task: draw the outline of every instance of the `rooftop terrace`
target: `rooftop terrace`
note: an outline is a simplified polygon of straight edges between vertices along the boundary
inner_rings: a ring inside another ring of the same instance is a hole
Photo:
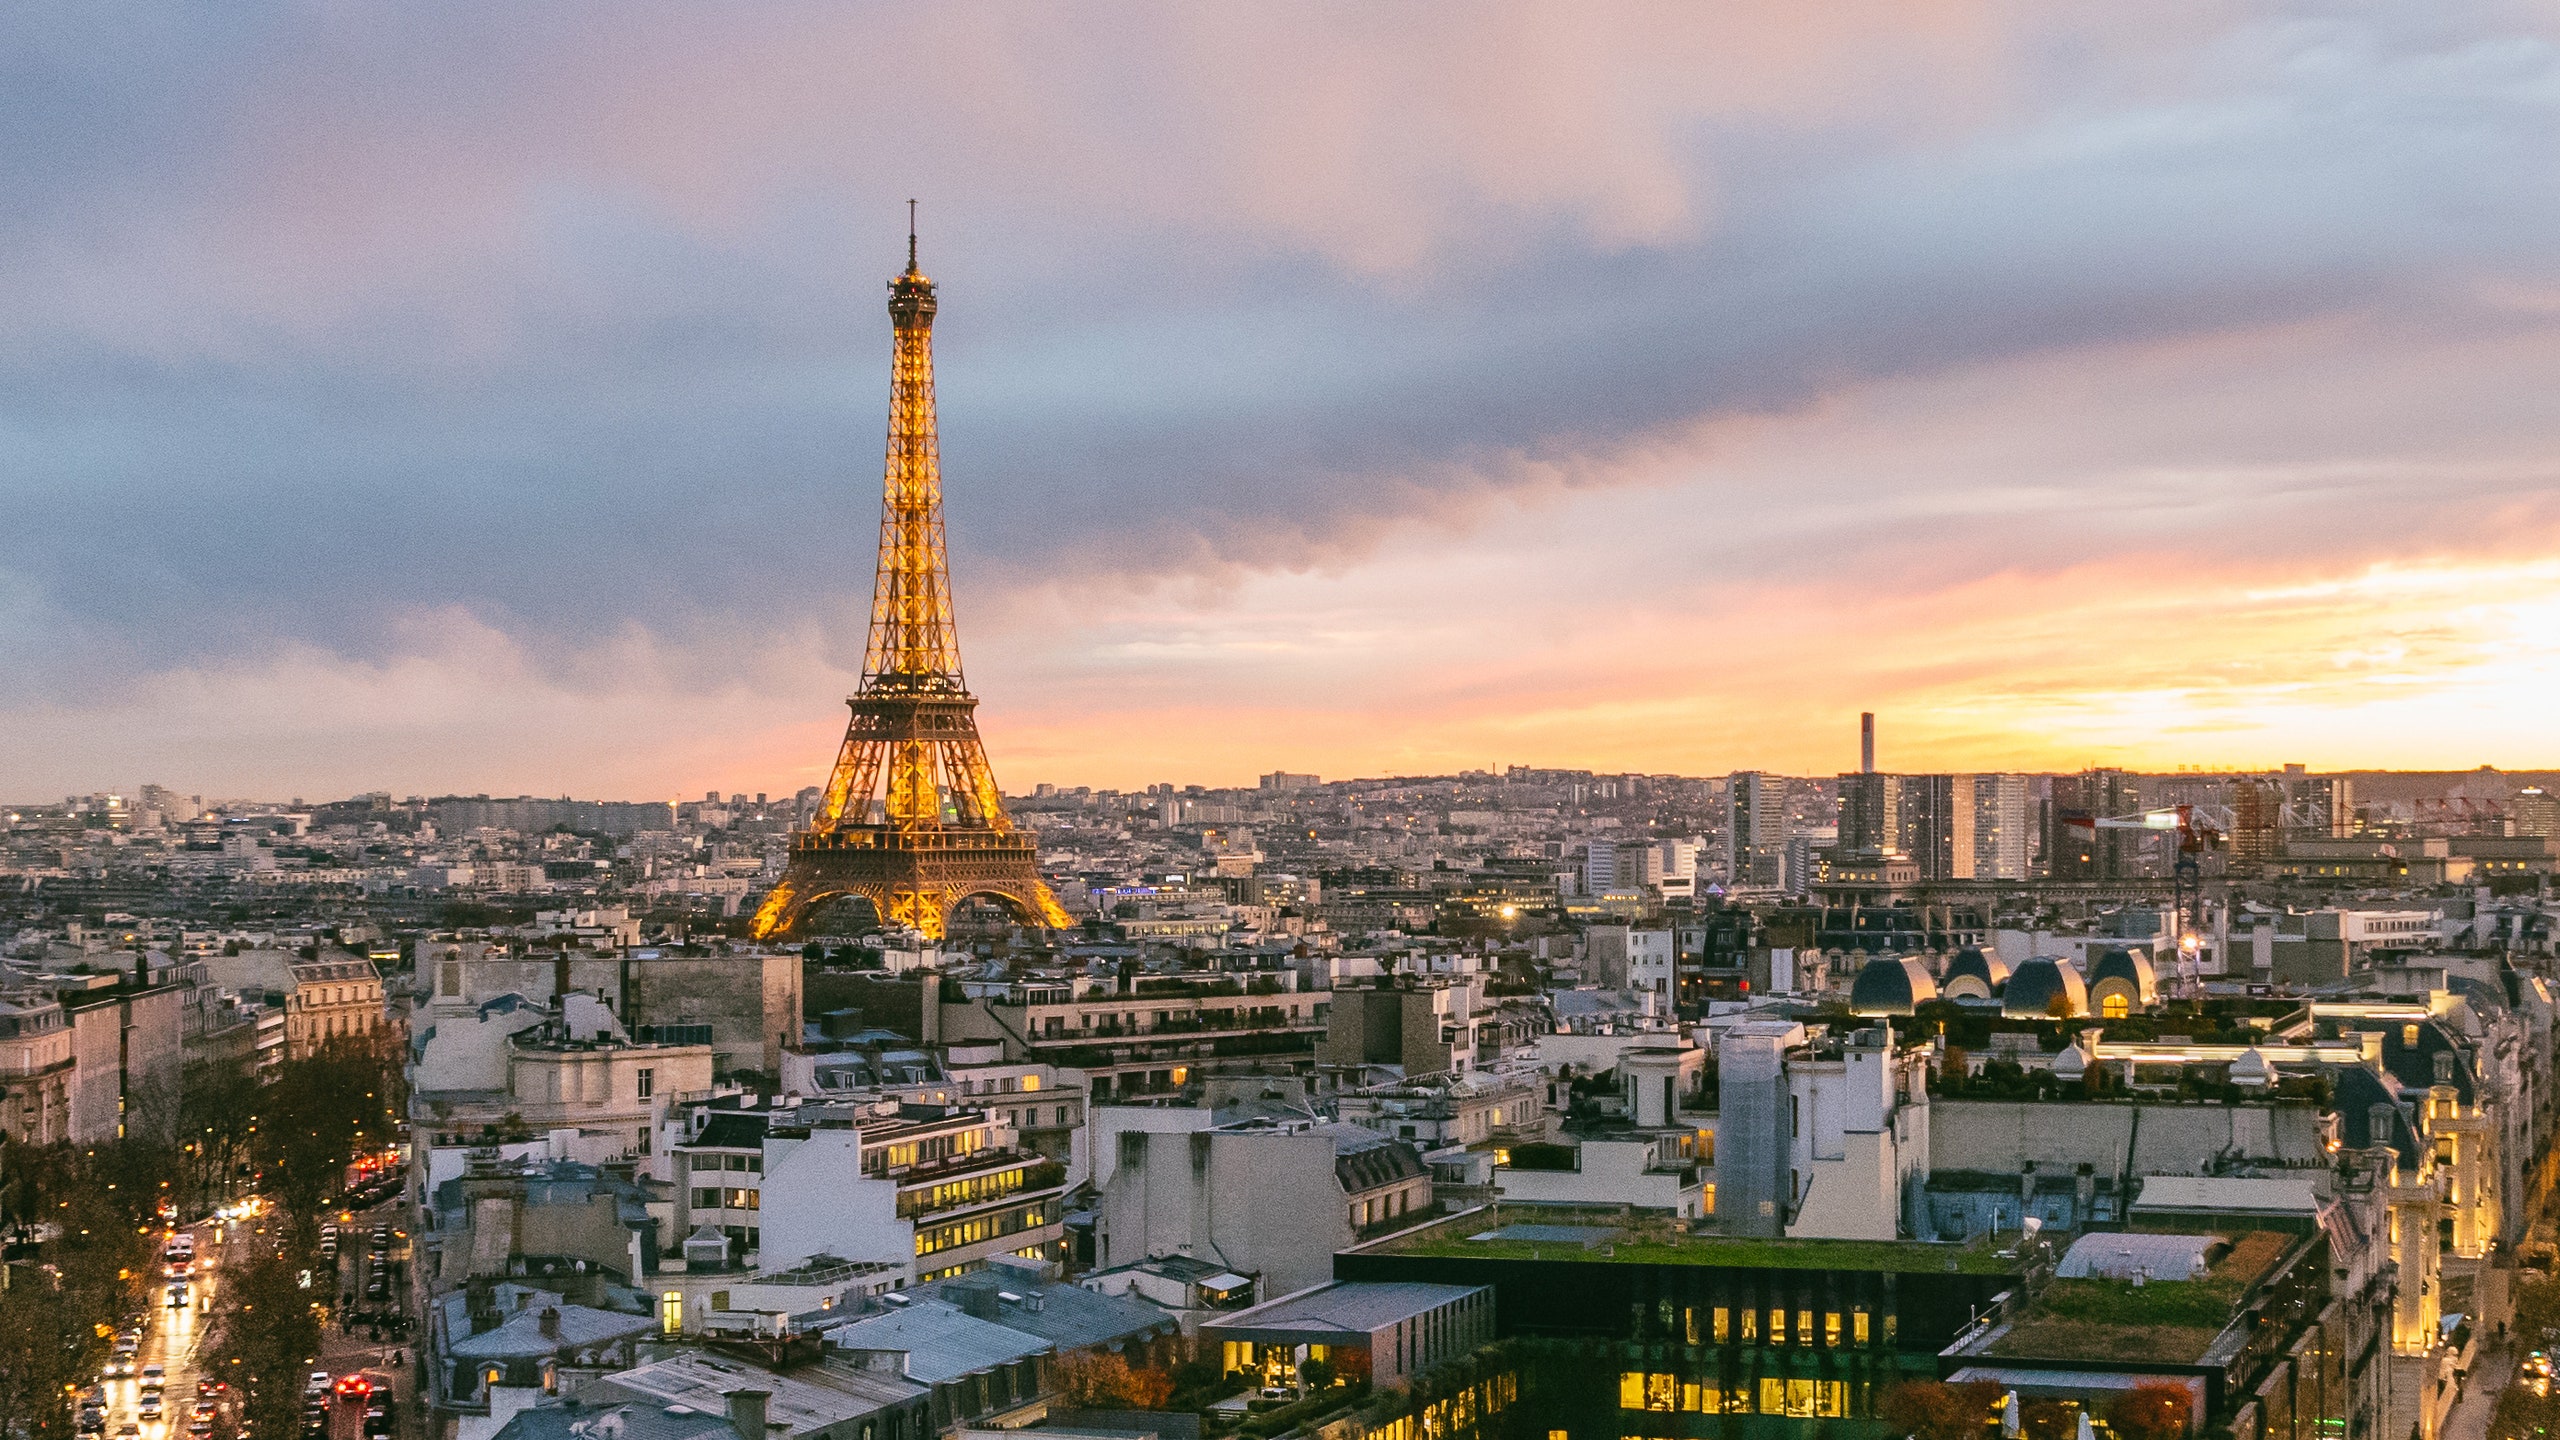
[[[2109,1360],[2135,1354],[2182,1365],[2202,1361],[2236,1317],[2253,1287],[2269,1276],[2303,1236],[2255,1230],[2230,1235],[2231,1244],[2202,1279],[2133,1281],[2098,1278],[2054,1279],[2007,1319],[1963,1344],[1964,1354],[2056,1360]]]
[[[2020,1260],[2003,1252],[2016,1238],[1985,1237],[1966,1244],[1814,1239],[1764,1239],[1691,1232],[1664,1216],[1633,1216],[1617,1208],[1493,1204],[1469,1210],[1442,1221],[1410,1229],[1358,1247],[1363,1252],[1437,1257],[1907,1273],[2008,1274],[2023,1269]]]

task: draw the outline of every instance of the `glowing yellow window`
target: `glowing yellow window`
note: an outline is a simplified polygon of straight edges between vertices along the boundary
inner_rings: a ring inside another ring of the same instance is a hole
[[[1862,1309],[1853,1313],[1852,1335],[1854,1343],[1860,1346],[1869,1345],[1871,1338],[1871,1318],[1868,1312]]]
[[[1667,1412],[1677,1409],[1677,1378],[1670,1373],[1655,1372],[1647,1375],[1646,1401],[1645,1408],[1649,1410]]]
[[[1836,1347],[1841,1343],[1842,1333],[1842,1314],[1836,1311],[1825,1312],[1824,1329],[1824,1344],[1828,1347]]]
[[[1642,1409],[1644,1404],[1645,1380],[1644,1372],[1634,1371],[1624,1371],[1620,1378],[1619,1403],[1623,1409]]]
[[[1759,1383],[1759,1414],[1785,1414],[1785,1394],[1786,1382],[1779,1377],[1763,1376]]]
[[[1786,1313],[1783,1309],[1773,1308],[1769,1311],[1768,1322],[1768,1342],[1774,1346],[1787,1344]]]
[[[2116,1019],[2126,1018],[2130,1012],[2130,1005],[2127,997],[2120,992],[2112,992],[2101,999],[2101,1013],[2103,1018]]]
[[[1719,1306],[1714,1309],[1712,1334],[1714,1343],[1721,1345],[1729,1343],[1730,1337],[1730,1311],[1728,1307]]]
[[[1745,1343],[1754,1342],[1757,1338],[1758,1309],[1754,1308],[1746,1308],[1740,1311],[1741,1325],[1740,1339]]]
[[[1814,1322],[1814,1313],[1810,1309],[1797,1311],[1796,1330],[1797,1344],[1810,1347],[1815,1341]]]

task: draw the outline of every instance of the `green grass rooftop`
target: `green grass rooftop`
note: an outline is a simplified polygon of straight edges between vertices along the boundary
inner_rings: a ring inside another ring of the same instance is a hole
[[[1525,1205],[1486,1206],[1360,1246],[1366,1252],[1419,1256],[1586,1263],[1689,1265],[1741,1268],[1924,1273],[2007,1274],[2021,1269],[2019,1260],[1998,1253],[2016,1243],[2015,1233],[1957,1244],[1923,1242],[1814,1239],[1765,1239],[1686,1232],[1665,1216],[1630,1215],[1623,1210]],[[1609,1231],[1608,1236],[1589,1246],[1562,1241],[1513,1239],[1479,1240],[1470,1237],[1515,1224],[1559,1225]]]

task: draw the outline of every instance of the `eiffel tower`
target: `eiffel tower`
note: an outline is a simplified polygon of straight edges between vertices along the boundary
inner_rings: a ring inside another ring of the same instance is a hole
[[[888,285],[895,339],[891,405],[874,605],[860,690],[848,700],[851,722],[811,826],[793,836],[786,872],[754,916],[750,933],[760,939],[789,934],[814,906],[842,896],[860,896],[870,902],[884,924],[908,926],[934,940],[943,937],[952,907],[973,895],[994,899],[1024,923],[1061,928],[1072,923],[1037,873],[1035,840],[1009,819],[982,744],[962,672],[945,551],[931,354],[931,328],[937,309],[935,286],[918,268],[912,224],[908,268]]]

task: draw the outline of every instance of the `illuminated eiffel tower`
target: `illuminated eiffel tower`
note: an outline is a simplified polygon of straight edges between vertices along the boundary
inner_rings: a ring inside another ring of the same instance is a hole
[[[787,870],[754,916],[751,933],[759,939],[789,934],[814,906],[842,896],[860,896],[872,904],[884,924],[909,926],[930,938],[942,938],[953,906],[974,895],[994,899],[1024,923],[1061,928],[1072,923],[1037,873],[1035,840],[1014,826],[1006,812],[974,720],[975,701],[963,679],[945,554],[930,332],[937,308],[934,285],[917,267],[912,225],[908,268],[888,284],[895,345],[881,531],[873,613],[860,692],[849,698],[850,724],[817,814],[792,840]]]

